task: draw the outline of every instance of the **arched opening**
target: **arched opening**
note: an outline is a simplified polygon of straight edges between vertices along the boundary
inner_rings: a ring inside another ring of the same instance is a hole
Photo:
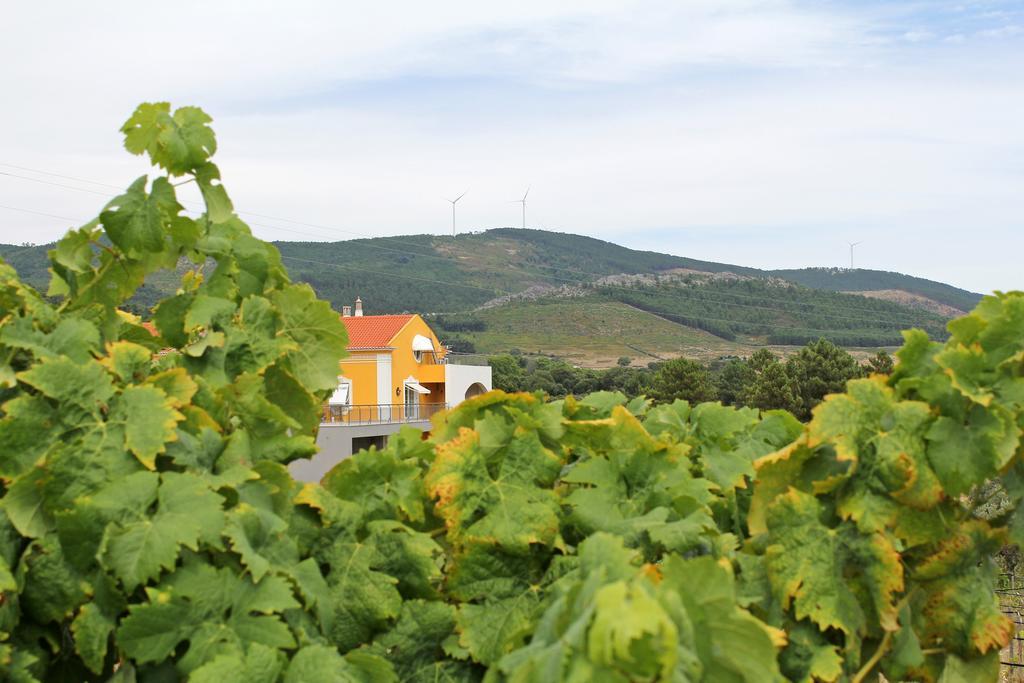
[[[481,382],[476,382],[471,385],[467,390],[465,394],[465,399],[469,399],[484,394],[487,390],[485,386]]]

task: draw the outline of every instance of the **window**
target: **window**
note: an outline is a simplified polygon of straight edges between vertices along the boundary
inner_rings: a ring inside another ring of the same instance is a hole
[[[414,335],[412,342],[412,348],[416,362],[420,364],[423,360],[423,354],[426,352],[434,353],[434,346],[431,339],[422,335]]]
[[[416,420],[421,419],[420,412],[420,398],[421,396],[430,394],[430,390],[420,384],[411,376],[404,381],[404,411],[405,419],[410,420]]]
[[[351,382],[339,376],[339,384],[328,400],[328,408],[331,421],[341,421],[350,410],[352,394],[351,389]]]
[[[414,420],[418,418],[419,410],[419,395],[408,383],[404,388],[405,419],[409,419]]]

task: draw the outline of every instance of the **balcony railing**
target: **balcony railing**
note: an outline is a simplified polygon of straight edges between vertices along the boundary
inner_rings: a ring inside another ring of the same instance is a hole
[[[442,361],[447,364],[453,365],[474,366],[485,366],[489,365],[488,356],[484,354],[455,354],[453,353],[446,356]]]
[[[322,424],[372,425],[377,424],[394,424],[428,420],[435,414],[448,408],[448,403],[440,403],[418,404],[388,404],[332,405],[324,406],[322,417]]]

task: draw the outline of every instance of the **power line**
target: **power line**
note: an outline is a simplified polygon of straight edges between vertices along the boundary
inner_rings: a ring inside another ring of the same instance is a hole
[[[0,175],[19,179],[57,187],[106,197],[111,198],[109,193],[92,190],[35,178],[28,177],[2,171],[0,171]]]
[[[422,248],[423,245],[408,241],[386,236],[378,236],[344,229],[333,226],[326,226],[284,218],[248,211],[236,210],[236,213],[298,225],[347,234],[366,239],[379,239]],[[33,168],[0,162],[0,166],[4,166],[34,173],[106,187],[123,192],[122,187],[108,183],[90,180]],[[38,179],[0,171],[1,174],[30,181],[53,185],[70,189],[97,194],[104,194],[98,192],[61,184],[54,183]],[[317,237],[324,238],[329,236],[312,233],[302,233],[297,233]],[[299,232],[273,226],[263,226],[291,232]],[[425,256],[435,256],[427,254],[417,254]]]
[[[41,170],[12,164],[0,162],[0,166],[11,168],[64,179],[111,188],[120,191],[122,187],[108,183],[100,182]]]
[[[27,209],[4,205],[0,205],[0,208],[26,213],[70,221],[73,224],[80,223],[80,220],[71,218],[48,213]]]
[[[579,285],[588,284],[607,289],[614,289],[635,293],[645,291],[634,287],[626,287],[617,285],[582,282],[572,278],[564,278],[553,275],[544,275],[522,270],[507,264],[503,269],[507,272]],[[813,313],[805,311],[803,313],[832,319],[876,323],[883,322],[898,326],[918,324],[918,321],[910,318],[903,319],[881,318],[876,317],[866,318],[830,313]],[[816,308],[824,305],[811,302],[789,301],[768,296],[759,297],[729,292],[712,292],[716,295],[760,301],[776,301],[790,307],[802,306]],[[700,297],[703,302],[721,305],[787,313],[801,313],[790,309],[759,305],[743,304],[708,297],[706,292]],[[105,193],[0,171],[1,175],[87,193],[110,197]],[[360,242],[364,246],[421,257],[438,259],[451,263],[458,263],[457,261],[440,255],[406,251]],[[9,166],[49,175],[71,179],[81,182],[91,182],[98,185],[114,187],[105,183],[96,182],[24,167],[18,167],[8,164],[2,165]],[[332,228],[321,226],[239,210],[240,214],[260,216],[273,220],[277,220],[326,229]],[[256,226],[318,237],[324,236],[280,227],[252,222]],[[503,293],[498,290],[469,285],[456,285],[450,282],[449,285]],[[608,273],[599,273],[587,271],[574,271],[596,277],[608,277]],[[860,310],[873,313],[877,310],[850,305],[849,310]],[[310,263],[326,264],[327,263],[309,260]],[[574,273],[573,269],[565,268],[563,269]],[[358,271],[359,267],[347,267]],[[303,260],[295,257],[287,257],[296,260]],[[412,276],[403,276],[412,279],[417,279]],[[553,266],[540,266],[551,268],[558,268]],[[375,272],[366,269],[362,269],[366,272]],[[199,210],[191,209],[194,213]],[[491,272],[498,272],[495,268]]]

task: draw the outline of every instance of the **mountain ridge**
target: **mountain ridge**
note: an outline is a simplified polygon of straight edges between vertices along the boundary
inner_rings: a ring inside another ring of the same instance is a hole
[[[668,343],[674,329],[688,341],[683,352],[711,336],[735,347],[708,342],[708,348],[721,346],[723,354],[763,345],[793,345],[824,336],[849,347],[879,347],[899,344],[901,328],[920,327],[939,339],[945,336],[945,323],[955,312],[971,308],[981,295],[928,279],[881,271],[829,269],[767,270],[633,249],[592,237],[531,229],[499,228],[456,236],[415,235],[322,242],[275,242],[293,279],[306,282],[338,309],[361,296],[368,313],[416,312],[441,315],[455,328],[441,328],[464,347],[516,347],[518,340],[533,339],[539,351],[548,344],[530,328],[531,318],[544,327],[558,326],[559,320],[544,317],[557,310],[563,317],[575,306],[594,319],[578,323],[581,330],[605,329],[612,311],[636,321],[641,319],[626,309],[641,311],[671,323],[669,327],[658,324],[658,345],[644,352],[654,356],[679,350]],[[46,291],[46,246],[0,245],[0,252],[31,285]],[[149,279],[134,299],[135,310],[140,313],[176,289],[180,273],[166,272]],[[651,326],[637,322],[634,347],[643,348]],[[500,338],[488,337],[474,320],[507,332]],[[543,308],[550,300],[563,300],[558,306]],[[873,297],[876,289],[890,294]],[[563,351],[570,340],[558,342]]]
[[[367,249],[384,251],[385,255],[396,254],[395,262],[405,264],[412,258],[445,258],[454,251],[457,259],[457,245],[460,240],[472,243],[484,238],[501,238],[528,243],[539,249],[548,249],[548,258],[537,264],[542,270],[533,276],[552,281],[582,281],[586,279],[570,275],[604,276],[649,273],[679,268],[712,273],[729,272],[741,275],[776,277],[815,289],[843,291],[903,290],[961,310],[968,310],[981,299],[980,294],[937,281],[891,271],[818,267],[795,269],[761,269],[723,262],[708,261],[647,250],[638,250],[589,236],[527,228],[495,228],[484,231],[462,234],[455,238],[425,234],[370,238],[357,238],[330,242],[274,241],[285,258],[295,260],[288,270],[304,271],[302,262],[317,266],[319,259],[306,259],[295,254],[312,247],[320,257],[346,247],[354,252],[345,256],[349,260]],[[0,256],[14,265],[34,263],[25,276],[37,286],[45,286],[40,276],[45,269],[45,251],[53,245],[16,245],[0,244]],[[600,269],[596,271],[571,267],[587,262]],[[562,276],[545,275],[543,271],[562,272]],[[572,254],[572,258],[561,257],[558,252]],[[434,249],[439,253],[431,254],[428,249]]]

